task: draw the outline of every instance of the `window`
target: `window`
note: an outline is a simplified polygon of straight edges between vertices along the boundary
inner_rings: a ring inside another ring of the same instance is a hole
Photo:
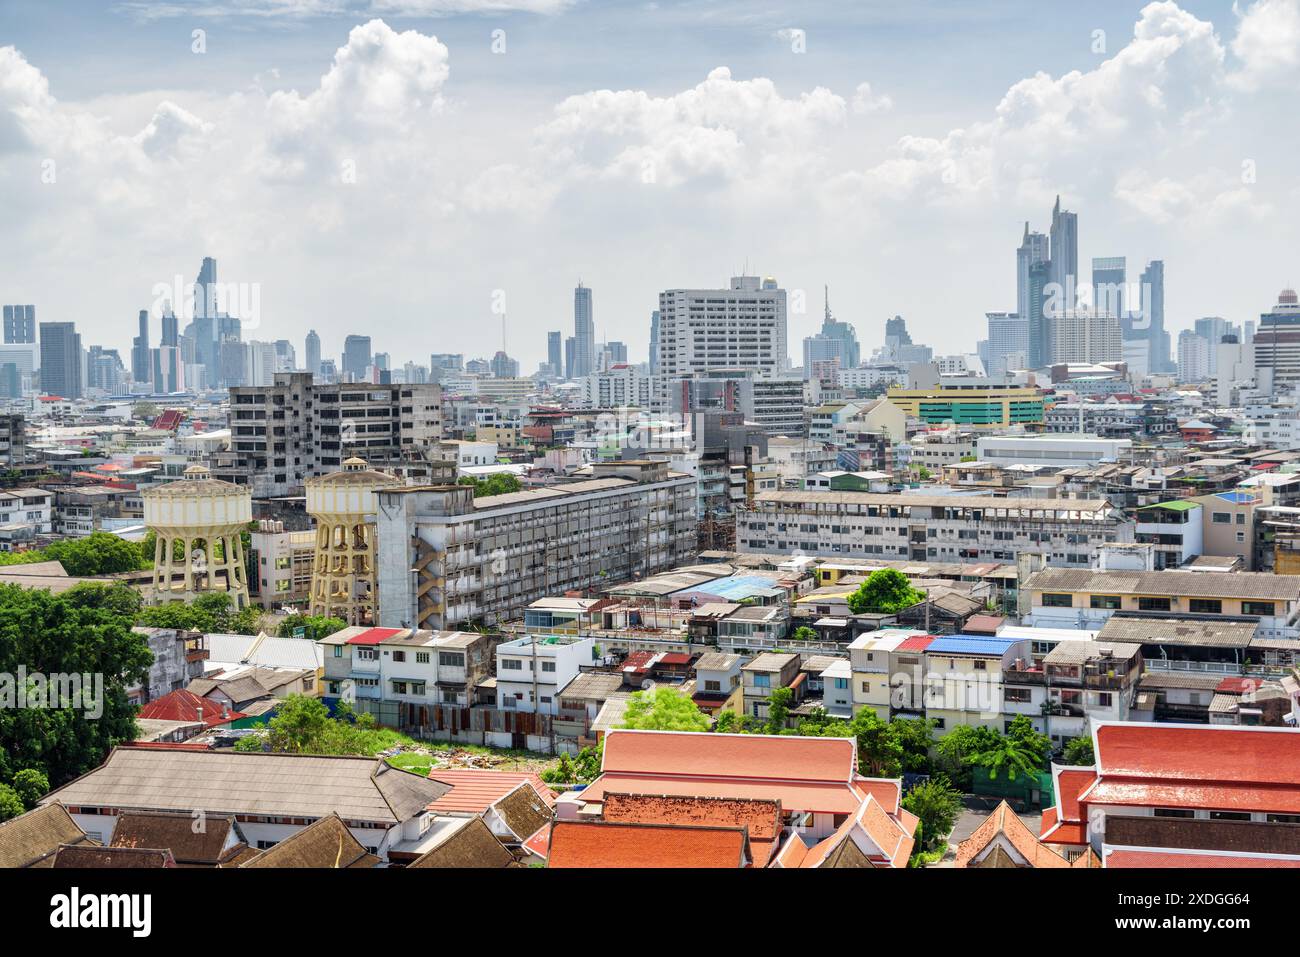
[[[343,649],[342,645],[334,645],[333,648],[333,657],[342,657]]]
[[[1167,597],[1139,597],[1138,602],[1139,610],[1146,611],[1167,611],[1171,610],[1171,599]]]
[[[849,679],[843,678],[834,678],[834,687],[838,690],[846,690],[849,686]]]
[[[1211,820],[1240,821],[1251,821],[1251,815],[1246,812],[1216,811],[1211,811],[1209,816]]]
[[[465,657],[463,653],[453,652],[439,652],[439,663],[440,667],[463,667],[465,663]],[[521,661],[518,666],[522,667]]]
[[[1268,616],[1269,617],[1274,616],[1275,612],[1275,604],[1272,602],[1248,601],[1242,601],[1242,613],[1248,615]]]
[[[1236,524],[1240,525],[1244,525],[1246,516],[1244,512],[1240,512],[1236,514]]]
[[[868,693],[870,690],[870,682],[866,681],[861,681],[861,693]]]
[[[1265,816],[1268,823],[1283,823],[1300,824],[1300,815],[1294,814],[1269,814]]]
[[[541,671],[544,672],[554,673],[556,670],[556,663],[553,661],[543,661],[541,664]]]
[[[1189,606],[1191,612],[1195,613],[1222,614],[1222,604],[1221,600],[1215,599],[1198,599],[1194,598],[1190,599]]]
[[[416,663],[423,664],[428,664],[430,661],[430,652],[416,652]]]
[[[754,676],[753,683],[755,687],[766,688],[771,688],[771,675],[760,673],[756,673]]]
[[[377,651],[374,647],[368,648],[357,648],[357,655],[358,659],[363,660],[373,661],[378,659]]]
[[[720,682],[716,680],[705,680],[705,690],[708,692],[720,692],[721,688]]]
[[[1004,700],[1009,703],[1031,703],[1032,697],[1031,689],[1027,688],[1015,688],[1009,687],[1004,690]]]
[[[512,670],[521,671],[523,668],[523,662],[519,659],[502,659],[501,666],[503,670]]]
[[[1094,609],[1117,610],[1122,607],[1121,597],[1117,595],[1092,595],[1090,598],[1090,607]]]
[[[1173,818],[1194,818],[1194,811],[1187,809],[1163,808],[1155,808],[1152,814],[1156,817]]]
[[[404,651],[392,651],[392,657],[394,662],[405,662],[406,656]]]
[[[1214,512],[1212,515],[1212,523],[1217,524],[1231,524],[1231,513]]]
[[[1044,593],[1042,596],[1042,607],[1059,607],[1068,608],[1073,607],[1072,595],[1066,594]]]
[[[1096,702],[1098,707],[1105,708],[1110,708],[1113,704],[1113,694],[1109,692],[1099,692],[1096,696]]]
[[[982,659],[978,659],[973,662],[973,666],[975,670],[987,670],[987,661]]]

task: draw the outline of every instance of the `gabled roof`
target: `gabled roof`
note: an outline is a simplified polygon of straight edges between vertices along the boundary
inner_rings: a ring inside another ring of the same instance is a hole
[[[1212,869],[1231,868],[1300,868],[1300,856],[1267,855],[1228,851],[1198,851],[1136,847],[1114,847],[1103,844],[1102,857],[1104,868]]]
[[[72,845],[84,842],[93,844],[61,804],[56,802],[47,804],[0,824],[0,868],[10,869],[37,866],[50,866],[54,855],[61,845]]]
[[[201,722],[208,728],[227,723],[246,716],[239,712],[229,710],[220,702],[210,698],[202,697],[186,689],[178,689],[142,706],[138,716],[144,719],[196,723]]]
[[[195,830],[195,819],[191,813],[164,813],[133,811],[123,811],[117,818],[110,847],[165,848],[171,852],[178,866],[216,866],[228,860],[242,848],[237,827],[232,816],[205,817],[203,829]]]
[[[171,868],[176,866],[171,851],[164,849],[107,847],[83,843],[74,845],[61,845],[54,856],[52,866],[56,868],[95,869],[136,869]]]
[[[450,789],[428,805],[428,810],[442,814],[482,814],[522,785],[528,785],[548,809],[554,807],[555,801],[552,791],[536,773],[513,772],[473,768],[433,768],[428,775],[430,779],[447,785]]]
[[[1117,804],[1300,814],[1300,729],[1204,725],[1099,722],[1094,727],[1094,748],[1097,759],[1098,781],[1080,795],[1080,802],[1091,805]]]
[[[468,821],[435,846],[407,865],[408,868],[501,868],[510,866],[515,863],[514,855],[501,843],[482,819],[476,816]]]
[[[914,816],[899,817],[890,815],[874,797],[869,795],[855,813],[847,817],[832,835],[810,847],[802,855],[792,849],[792,856],[780,859],[781,866],[795,866],[806,868],[843,866],[907,868],[914,845],[914,839],[918,821]],[[797,866],[788,862],[798,857]]]
[[[547,866],[558,868],[731,868],[745,866],[749,858],[746,832],[744,827],[689,826],[571,821],[556,821],[551,826]]]
[[[606,793],[601,815],[604,821],[614,823],[668,824],[676,825],[742,827],[746,828],[755,867],[765,867],[782,833],[780,801],[727,798],[700,798],[688,796]]]
[[[1062,857],[1042,844],[1039,839],[1003,799],[988,818],[964,841],[959,844],[954,866],[960,868],[979,866],[989,854],[999,850],[1008,857],[1014,866],[1036,868],[1067,868],[1071,865]]]
[[[197,808],[212,814],[243,814],[315,818],[337,813],[348,820],[397,824],[423,813],[428,804],[447,792],[449,786],[392,768],[381,760],[365,757],[344,757],[216,751],[190,751],[120,747],[112,751],[103,765],[46,795],[41,804],[60,802],[67,806],[191,812]]]
[[[706,734],[687,732],[613,729],[605,737],[602,771],[673,775],[706,774],[712,776],[746,778],[765,778],[848,783],[853,777],[856,766],[856,747],[851,739],[739,734]]]
[[[266,850],[240,864],[240,868],[312,868],[327,869],[372,868],[380,863],[380,858],[366,851],[337,814],[330,813],[298,831]]]

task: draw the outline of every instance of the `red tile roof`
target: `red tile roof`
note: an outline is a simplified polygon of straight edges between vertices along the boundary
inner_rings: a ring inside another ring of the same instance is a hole
[[[601,817],[605,822],[622,823],[665,824],[684,826],[702,826],[745,827],[749,838],[754,867],[765,867],[782,833],[780,801],[620,793],[612,792],[605,795]]]
[[[767,780],[831,782],[848,784],[853,778],[856,765],[856,747],[853,739],[613,729],[606,735],[602,771],[646,775],[705,775],[713,777]]]
[[[1300,813],[1300,730],[1287,729],[1200,725],[1103,724],[1096,726],[1098,782],[1079,796],[1084,805],[1111,804]]]
[[[549,842],[548,867],[565,868],[732,868],[742,866],[747,858],[744,828],[726,827],[686,827],[657,824],[633,824],[573,821],[555,821],[552,826]]]
[[[1094,768],[1076,768],[1053,765],[1054,787],[1056,795],[1056,809],[1062,822],[1076,822],[1081,820],[1082,812],[1079,802],[1079,796],[1096,781],[1097,774]]]
[[[921,636],[911,636],[899,643],[894,650],[902,652],[918,652],[926,650],[934,640],[934,636],[923,635]]]
[[[536,773],[510,772],[487,769],[459,768],[433,768],[429,774],[429,778],[451,786],[450,790],[429,805],[428,810],[440,813],[462,813],[481,814],[523,784],[533,787],[548,807],[553,807],[556,802],[551,791]]]
[[[1079,821],[1060,821],[1058,817],[1058,809],[1052,805],[1043,810],[1039,839],[1045,842],[1053,844],[1082,846],[1088,843],[1086,823]]]
[[[979,858],[994,840],[1000,837],[1013,849],[1028,866],[1035,868],[1067,868],[1071,865],[1065,858],[1045,846],[1004,800],[967,839],[959,844],[954,865],[957,869],[971,866],[971,862]]]
[[[1223,868],[1300,868],[1300,857],[1272,857],[1235,852],[1209,853],[1202,851],[1190,852],[1148,848],[1114,848],[1104,847],[1104,866],[1108,868],[1216,869]]]
[[[402,633],[406,629],[382,628],[371,628],[351,638],[347,639],[346,644],[355,645],[375,645]]]
[[[227,723],[246,716],[242,713],[228,710],[224,717],[222,703],[210,698],[201,697],[185,689],[179,689],[141,706],[138,717],[143,719],[197,723],[201,721],[207,728]]]

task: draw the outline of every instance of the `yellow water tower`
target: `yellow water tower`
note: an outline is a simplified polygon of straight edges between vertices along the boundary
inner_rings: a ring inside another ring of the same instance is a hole
[[[311,587],[310,614],[337,617],[352,625],[371,624],[375,619],[376,516],[378,508],[377,490],[402,484],[400,478],[385,472],[370,469],[365,460],[353,457],[343,462],[343,471],[308,479],[306,483],[306,510],[318,525]]]
[[[156,535],[153,582],[146,592],[146,602],[156,604],[176,600],[190,601],[203,593],[224,592],[231,596],[236,611],[250,604],[241,534],[252,518],[252,496],[249,488],[212,478],[209,468],[195,464],[185,469],[185,479],[142,490],[144,522]]]

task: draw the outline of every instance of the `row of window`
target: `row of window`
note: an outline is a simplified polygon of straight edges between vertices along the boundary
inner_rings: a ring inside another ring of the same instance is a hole
[[[1174,598],[1163,596],[1139,596],[1137,600],[1139,611],[1173,611]],[[1195,614],[1223,614],[1223,603],[1221,599],[1191,598],[1188,602],[1188,610]],[[1269,617],[1275,616],[1276,603],[1261,601],[1241,601],[1241,614]],[[1094,595],[1089,596],[1089,608],[1103,610],[1118,610],[1122,608],[1122,595]],[[1067,593],[1044,593],[1041,598],[1041,607],[1074,608],[1074,595]]]

